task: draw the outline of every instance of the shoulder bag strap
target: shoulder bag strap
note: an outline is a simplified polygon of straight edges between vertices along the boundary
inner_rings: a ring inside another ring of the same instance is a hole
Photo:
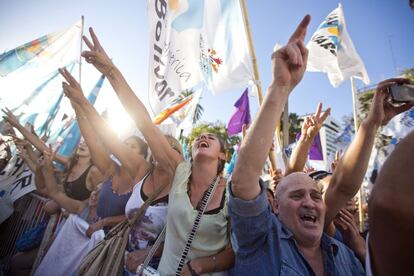
[[[203,198],[192,228],[181,256],[180,261],[175,274],[177,276],[181,275],[181,272],[183,268],[186,263],[187,256],[193,240],[200,223],[201,218],[205,211],[209,202],[213,195],[218,183],[221,177],[217,176],[215,176],[217,177],[213,180]]]

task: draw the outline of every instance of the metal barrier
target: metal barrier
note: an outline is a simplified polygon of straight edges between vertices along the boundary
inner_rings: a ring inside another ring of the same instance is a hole
[[[17,252],[15,244],[18,238],[24,233],[30,229],[40,224],[45,219],[48,217],[43,209],[46,199],[33,193],[31,193],[26,195],[14,202],[14,212],[0,227],[0,275],[2,271],[6,275],[8,275],[10,270],[10,262],[13,256]],[[45,249],[47,242],[51,237],[56,229],[57,226],[60,222],[62,216],[59,214],[50,216],[46,231],[35,262],[35,266],[39,263],[44,254]]]

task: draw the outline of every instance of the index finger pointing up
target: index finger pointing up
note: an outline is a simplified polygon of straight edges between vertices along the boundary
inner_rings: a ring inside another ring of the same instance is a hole
[[[289,40],[289,42],[291,42],[298,39],[303,41],[306,35],[307,28],[309,24],[311,18],[310,15],[306,15],[302,20],[298,26],[295,31],[292,35]]]

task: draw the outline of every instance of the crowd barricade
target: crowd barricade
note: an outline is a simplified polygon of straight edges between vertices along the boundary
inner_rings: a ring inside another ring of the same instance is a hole
[[[14,212],[7,220],[0,225],[0,274],[1,276],[2,271],[4,275],[9,274],[10,268],[10,262],[13,256],[17,253],[16,242],[26,231],[35,227],[41,223],[46,219],[49,219],[43,239],[39,249],[35,263],[32,272],[37,267],[45,253],[45,247],[62,219],[61,213],[55,215],[49,216],[44,212],[43,207],[47,199],[40,196],[34,193],[30,193],[15,201],[14,204]]]

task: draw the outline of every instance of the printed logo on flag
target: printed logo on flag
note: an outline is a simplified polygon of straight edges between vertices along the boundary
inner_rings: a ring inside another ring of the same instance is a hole
[[[321,24],[311,39],[313,41],[318,45],[323,48],[327,50],[336,57],[337,53],[341,44],[340,35],[342,32],[342,26],[340,23],[338,13],[334,11],[334,12],[329,15]]]

